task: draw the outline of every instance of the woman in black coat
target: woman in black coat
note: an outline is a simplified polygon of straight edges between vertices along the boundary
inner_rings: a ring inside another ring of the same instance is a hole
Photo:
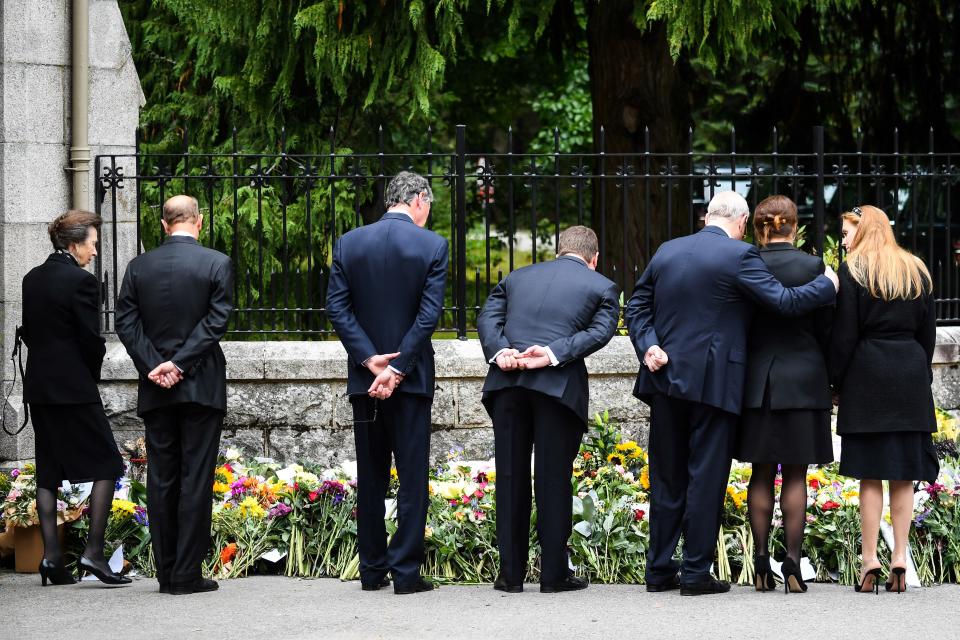
[[[883,505],[882,480],[889,480],[891,516],[895,542],[890,564],[891,574],[886,590],[904,591],[907,545],[913,513],[913,481],[935,481],[939,468],[930,433],[937,429],[931,388],[933,355],[936,335],[936,318],[931,277],[922,262],[898,246],[885,212],[873,206],[863,206],[843,215],[844,244],[849,256],[839,270],[840,286],[831,345],[830,374],[839,395],[838,432],[842,438],[840,473],[860,479],[860,500],[863,566],[857,591],[876,591],[881,569],[877,554],[877,540]]]
[[[57,534],[57,489],[65,479],[71,483],[93,481],[89,511],[90,520],[89,537],[78,565],[106,583],[119,584],[131,581],[112,572],[104,556],[104,535],[113,500],[115,482],[123,473],[123,463],[104,412],[97,385],[105,350],[104,341],[99,332],[97,278],[83,269],[95,256],[100,217],[90,212],[69,211],[50,223],[49,234],[55,250],[43,264],[31,270],[23,279],[23,337],[28,353],[24,382],[24,400],[30,407],[35,438],[37,509],[44,545],[44,556],[39,569],[43,584],[71,584],[75,579],[65,569]]]
[[[785,531],[787,553],[782,565],[785,590],[799,592],[808,590],[800,574],[799,564],[806,520],[806,474],[808,465],[828,463],[833,460],[830,426],[831,397],[825,356],[832,314],[832,307],[825,307],[800,317],[788,318],[769,311],[757,311],[749,337],[743,412],[738,432],[735,458],[753,463],[747,499],[755,550],[756,588],[765,591],[775,586],[769,563],[769,534],[774,507],[775,478],[780,464],[782,476],[780,501]],[[767,198],[758,205],[754,214],[754,227],[762,258],[770,271],[785,287],[805,285],[826,270],[822,260],[798,250],[794,245],[798,224],[796,203],[784,196],[776,195]]]

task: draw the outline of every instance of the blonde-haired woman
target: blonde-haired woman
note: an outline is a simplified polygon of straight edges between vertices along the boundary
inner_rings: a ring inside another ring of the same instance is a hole
[[[883,504],[883,480],[889,480],[891,516],[895,542],[885,589],[900,592],[905,590],[906,553],[913,512],[913,481],[921,480],[934,481],[939,471],[931,436],[936,424],[931,387],[936,320],[931,277],[923,262],[897,245],[887,214],[878,208],[865,205],[843,214],[843,243],[849,254],[839,270],[840,288],[831,343],[830,368],[831,379],[840,396],[837,432],[842,436],[840,473],[861,479],[860,496],[863,565],[857,591],[878,591],[882,567],[876,551]]]

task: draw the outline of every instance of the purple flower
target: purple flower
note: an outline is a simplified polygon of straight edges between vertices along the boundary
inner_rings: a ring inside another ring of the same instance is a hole
[[[10,474],[11,478],[16,478],[21,474],[20,470],[16,468],[12,470]]]
[[[146,509],[139,505],[135,507],[135,512],[133,518],[135,522],[139,525],[144,526],[148,526],[148,522],[147,513]]]
[[[930,497],[936,497],[937,494],[946,490],[946,487],[940,483],[935,482],[927,486],[925,490]]]
[[[67,506],[65,502],[61,500],[57,500],[56,506],[58,512],[61,512],[66,510]]]
[[[285,503],[279,502],[272,507],[269,511],[267,517],[270,519],[287,516],[293,509]]]

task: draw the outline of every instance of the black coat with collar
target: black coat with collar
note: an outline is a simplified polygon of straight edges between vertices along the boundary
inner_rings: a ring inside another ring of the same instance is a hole
[[[838,411],[837,432],[841,434],[917,431],[934,433],[937,429],[932,389],[932,362],[936,341],[936,308],[933,293],[925,293],[917,299],[887,301],[874,297],[851,276],[845,262],[838,271],[840,289],[831,341],[829,364],[831,379],[840,396]]]
[[[748,340],[748,354],[745,387],[744,408],[760,408],[765,390],[769,388],[771,410],[802,409],[830,410],[832,405],[826,357],[833,314],[833,306],[824,306],[802,316],[789,317],[761,308],[755,314]],[[773,242],[759,249],[762,258],[772,275],[788,288],[807,284],[825,271],[823,260],[802,252],[789,242]]]
[[[24,341],[28,349],[24,380],[24,402],[41,404],[81,404],[102,402],[97,385],[105,352],[105,342],[99,331],[98,298],[98,285],[96,277],[80,267],[71,256],[63,253],[54,253],[41,265],[27,273],[22,283]]]
[[[512,272],[494,288],[478,318],[478,331],[485,358],[488,362],[503,348],[514,348],[522,351],[533,345],[548,346],[560,364],[539,369],[504,372],[495,364],[491,364],[483,388],[485,404],[496,391],[512,387],[522,387],[550,396],[569,408],[586,423],[589,400],[589,386],[584,358],[607,344],[615,333],[619,317],[619,290],[613,282],[588,267],[580,258],[562,255],[555,260],[531,265]]]
[[[723,229],[710,225],[693,234],[665,242],[658,250],[639,279],[624,312],[632,341],[641,362],[650,345],[658,345],[668,354],[669,362],[654,374],[641,365],[634,394],[649,404],[655,394],[703,404],[739,415],[743,405],[747,334],[756,306],[762,306],[787,316],[800,316],[835,301],[836,291],[829,278],[819,277],[803,286],[787,288],[772,275],[755,247],[729,237]]]
[[[366,394],[374,376],[362,363],[372,355],[400,352],[390,364],[405,376],[397,392],[433,398],[434,392],[434,353],[431,338],[443,311],[448,259],[448,242],[439,235],[416,225],[410,216],[402,212],[388,211],[376,222],[350,231],[340,238],[334,248],[327,294],[327,314],[348,355],[348,395]]]
[[[186,236],[170,236],[158,247],[133,259],[127,267],[116,306],[116,331],[140,374],[138,409],[140,415],[154,409],[182,403],[193,403],[221,410],[226,410],[226,364],[219,342],[226,333],[233,304],[233,273],[231,259],[222,253],[202,246],[194,238]],[[168,360],[172,361],[184,371],[183,380],[170,389],[163,389],[145,376],[158,365]]]

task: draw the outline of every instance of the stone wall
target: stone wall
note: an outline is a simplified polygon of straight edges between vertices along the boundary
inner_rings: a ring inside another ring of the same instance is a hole
[[[0,198],[0,352],[5,391],[14,374],[8,358],[16,325],[21,319],[21,280],[27,271],[42,262],[51,251],[46,224],[71,206],[71,178],[68,171],[70,142],[71,0],[19,0],[0,3]],[[131,47],[116,0],[90,0],[90,70],[89,135],[91,155],[133,153],[140,106],[145,102],[131,54]],[[130,202],[134,194],[123,192],[115,208],[109,200],[104,203],[101,254],[108,265],[113,247],[113,233],[117,234],[120,275],[126,259],[135,253],[135,209]],[[0,459],[32,457],[32,438],[14,439],[0,436]],[[19,421],[19,384],[5,409],[8,423]],[[94,208],[94,167],[91,161],[90,208]],[[113,275],[108,273],[107,292],[113,295]],[[133,174],[133,162],[123,161],[128,176]]]
[[[246,454],[271,457],[281,461],[306,460],[330,464],[354,457],[350,405],[345,396],[346,357],[340,342],[224,342],[224,349],[228,363],[228,409],[222,447],[237,447]],[[437,361],[436,395],[433,410],[433,456],[441,460],[452,447],[463,447],[468,458],[487,458],[494,452],[490,420],[480,402],[480,391],[487,369],[477,340],[445,340],[434,342]],[[645,443],[648,427],[648,408],[631,394],[639,364],[627,337],[616,337],[607,347],[587,359],[591,390],[590,414],[609,410],[610,419],[629,437]],[[111,342],[103,369],[102,396],[120,447],[131,450],[142,433],[142,423],[136,416],[136,373],[121,344]],[[934,396],[938,406],[956,412],[960,407],[960,328],[940,328],[934,368]]]
[[[281,461],[310,460],[329,464],[354,457],[351,408],[346,395],[346,355],[339,341],[321,342],[224,342],[223,346],[228,364],[228,409],[222,447],[237,447],[246,454],[271,457]],[[489,418],[481,403],[481,388],[487,369],[478,341],[435,340],[437,366],[436,389],[432,415],[433,429],[432,445],[434,457],[441,459],[452,448],[463,447],[468,458],[485,458],[493,455],[493,439]],[[609,410],[611,418],[633,437],[645,438],[647,409],[630,395],[638,363],[627,338],[616,338],[609,346],[588,359],[592,388],[591,412]],[[101,393],[119,445],[130,451],[142,433],[142,423],[136,415],[136,373],[121,344],[111,342],[104,365]]]

